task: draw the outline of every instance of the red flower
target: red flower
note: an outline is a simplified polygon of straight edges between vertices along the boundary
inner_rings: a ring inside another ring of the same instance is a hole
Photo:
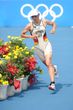
[[[30,85],[31,86],[37,82],[37,80],[35,74],[33,74],[29,76],[28,81],[28,82]]]
[[[14,85],[15,89],[19,89],[20,87],[20,81],[15,79],[14,80]]]
[[[3,54],[3,50],[1,46],[0,49],[0,54]]]
[[[19,70],[18,69],[16,66],[12,65],[9,63],[7,65],[7,71],[11,73],[13,76],[17,73],[18,73]]]
[[[8,53],[9,51],[9,49],[7,45],[2,45],[0,48],[0,54],[4,55]]]
[[[37,63],[35,58],[33,57],[29,57],[31,58],[27,59],[26,64],[27,70],[30,71],[34,70],[36,66],[36,62]]]
[[[8,78],[9,83],[12,85],[14,81],[10,78]]]

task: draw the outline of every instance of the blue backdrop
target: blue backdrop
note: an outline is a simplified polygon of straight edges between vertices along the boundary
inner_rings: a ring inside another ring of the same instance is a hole
[[[20,12],[21,7],[25,4],[30,4],[35,7],[38,5],[43,3],[43,4],[47,5],[48,9],[49,8],[54,4],[56,4],[56,3],[61,5],[63,8],[63,12],[62,16],[61,16],[54,21],[56,22],[58,26],[72,26],[73,24],[73,0],[27,0],[29,1],[25,0],[0,0],[0,27],[9,27],[22,26],[20,27],[24,26],[29,22],[28,19],[23,17]],[[55,7],[53,8],[51,13],[55,14],[59,14],[60,12],[60,11],[59,7]],[[30,7],[26,7],[23,11],[24,13],[28,14],[28,13],[31,9],[28,8]],[[42,7],[39,8],[39,10],[41,10],[42,13],[45,9]],[[48,14],[46,18],[51,19],[52,19],[49,13]]]

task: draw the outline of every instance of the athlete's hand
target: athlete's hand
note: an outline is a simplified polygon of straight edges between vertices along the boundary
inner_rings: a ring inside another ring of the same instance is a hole
[[[53,29],[50,31],[50,34],[54,34],[56,31],[57,30]]]
[[[34,35],[33,33],[32,38],[34,38],[38,37],[35,33]]]
[[[22,33],[21,36],[21,38],[26,38],[24,33]]]
[[[33,39],[37,37],[37,35],[35,34],[31,35],[21,34],[21,38],[32,38]]]
[[[21,38],[25,38],[25,36],[21,35]]]
[[[24,34],[26,35],[21,35],[21,38],[31,38],[33,37],[28,35]]]

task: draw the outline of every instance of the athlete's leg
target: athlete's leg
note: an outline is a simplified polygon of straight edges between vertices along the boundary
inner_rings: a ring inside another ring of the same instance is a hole
[[[49,73],[51,73],[52,70],[52,74],[50,74],[50,75],[51,81],[54,81],[54,66],[52,64],[52,60],[51,62],[52,58],[52,54],[51,51],[48,55],[48,52],[45,56],[44,53],[44,52],[38,48],[35,48],[36,53],[42,62],[48,67],[49,71]]]
[[[35,53],[44,64],[45,64],[45,60],[44,51],[43,51],[39,48],[35,47]]]
[[[46,47],[44,51],[45,58],[45,62],[49,72],[51,82],[49,88],[50,89],[54,90],[55,88],[55,73],[54,69],[55,71],[54,66],[52,63],[52,47],[50,43],[51,42],[49,42]]]
[[[48,54],[46,54],[45,57],[45,61],[46,65],[48,68],[50,76],[51,81],[54,82],[55,81],[54,77],[55,75],[54,71],[54,67],[52,63],[52,55]]]
[[[55,79],[54,76],[55,76],[55,72],[54,72],[54,66],[52,65],[52,49],[51,48],[49,49],[49,47],[47,49],[45,49],[45,51],[43,51],[41,49],[38,48],[35,48],[35,51],[38,56],[42,62],[48,67],[49,75],[50,75],[51,82],[53,83],[55,82]],[[50,89],[55,89],[55,86],[51,87]],[[48,52],[47,52],[47,49],[48,49]],[[48,45],[49,46],[49,45]]]

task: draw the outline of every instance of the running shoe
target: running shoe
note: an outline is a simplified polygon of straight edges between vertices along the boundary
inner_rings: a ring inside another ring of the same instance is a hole
[[[51,90],[55,90],[55,82],[51,82],[49,86],[47,87]]]

